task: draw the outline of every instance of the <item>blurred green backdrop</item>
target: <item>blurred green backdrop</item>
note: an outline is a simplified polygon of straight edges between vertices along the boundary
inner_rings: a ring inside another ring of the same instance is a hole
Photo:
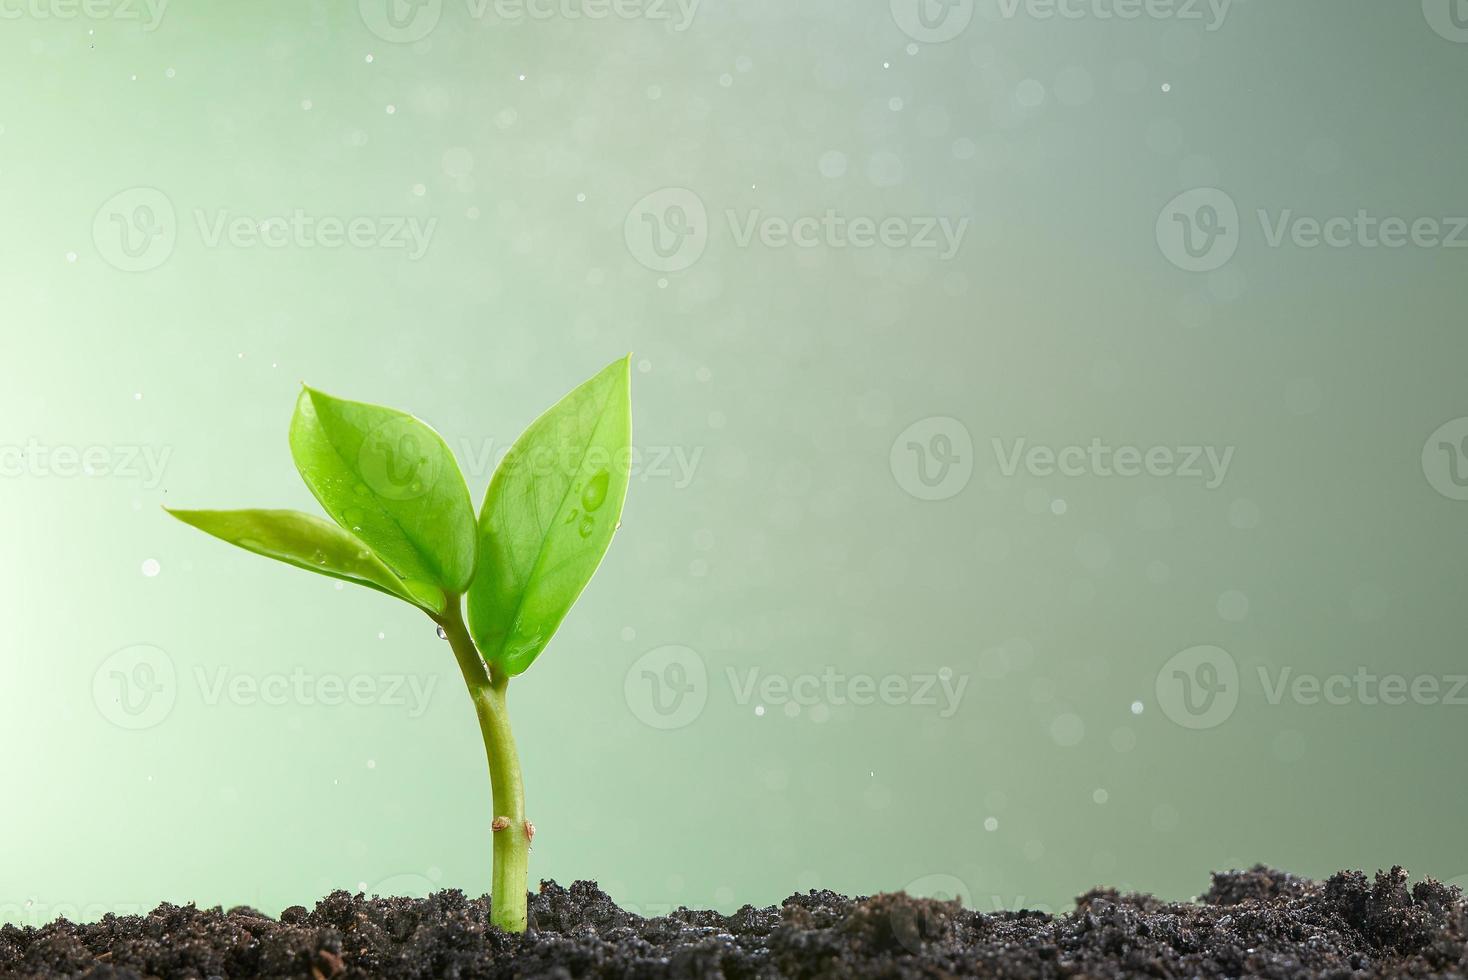
[[[489,887],[489,788],[474,720],[448,651],[409,606],[237,552],[166,519],[158,506],[315,506],[292,470],[284,434],[299,382],[416,412],[456,447],[478,502],[498,454],[541,409],[614,357],[633,350],[636,472],[612,554],[542,660],[510,690],[537,836],[532,877],[593,878],[634,909],[775,902],[795,889],[956,891],[977,907],[1062,906],[1097,883],[1191,897],[1215,869],[1266,861],[1307,875],[1396,863],[1444,878],[1468,873],[1460,747],[1468,712],[1461,610],[1468,525],[1462,89],[1468,66],[1468,12],[1461,0],[1151,0],[740,0],[407,0],[209,5],[118,0],[13,0],[0,8],[0,283],[3,287],[0,729],[0,920],[34,922],[191,901],[280,909],[340,887],[404,893]]]

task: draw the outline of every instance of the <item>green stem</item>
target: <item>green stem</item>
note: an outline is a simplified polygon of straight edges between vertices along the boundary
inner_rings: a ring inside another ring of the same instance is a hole
[[[469,634],[462,617],[459,595],[448,595],[444,614],[436,619],[450,643],[473,701],[483,738],[491,776],[494,820],[493,847],[492,924],[508,932],[525,932],[527,925],[528,854],[533,831],[525,816],[521,769],[506,706],[507,673],[493,674],[480,655]]]

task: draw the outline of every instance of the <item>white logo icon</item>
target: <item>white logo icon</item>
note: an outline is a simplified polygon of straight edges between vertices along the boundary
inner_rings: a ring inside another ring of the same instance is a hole
[[[1239,212],[1233,199],[1225,192],[1216,188],[1199,188],[1178,195],[1161,211],[1156,226],[1156,239],[1165,257],[1180,269],[1191,272],[1209,272],[1219,269],[1232,259],[1238,248],[1241,236]]]
[[[102,663],[94,674],[92,688],[94,703],[105,718],[119,727],[130,730],[144,730],[160,724],[171,712],[177,698],[177,683],[174,665],[167,653],[153,645],[139,644],[116,651]]]
[[[961,421],[948,417],[930,417],[915,422],[902,432],[893,443],[890,454],[891,470],[899,486],[915,498],[927,501],[945,500],[957,495],[966,487],[972,475],[974,456],[970,433]]]
[[[1155,684],[1156,698],[1167,717],[1180,726],[1194,730],[1211,729],[1224,723],[1233,713],[1239,701],[1240,683],[1237,664],[1228,652],[1217,646],[1199,645],[1184,650],[1171,657],[1158,672]]]
[[[891,0],[891,11],[893,19],[902,31],[915,40],[926,43],[941,43],[957,38],[968,26],[974,13],[974,0]]]
[[[1468,0],[1423,0],[1422,6],[1424,15],[1431,28],[1442,37],[1456,43],[1468,43]]]
[[[432,32],[438,23],[442,12],[442,0],[359,0],[358,5],[360,15],[365,25],[375,36],[392,43],[411,43],[422,39]]]
[[[709,687],[706,667],[698,653],[685,646],[669,645],[651,650],[639,657],[628,670],[624,682],[624,694],[628,707],[639,720],[656,729],[669,730],[686,727],[700,716],[707,702]]]
[[[1468,418],[1458,418],[1445,423],[1432,433],[1423,446],[1421,457],[1422,469],[1430,485],[1440,494],[1449,499],[1460,501],[1468,500]]]
[[[130,272],[148,271],[162,265],[172,254],[177,238],[177,219],[172,203],[164,193],[154,188],[134,187],[116,194],[99,209],[93,221],[93,241],[103,259],[119,270]]]
[[[707,246],[709,231],[707,212],[702,200],[693,191],[683,188],[666,188],[650,194],[638,201],[629,212],[624,227],[625,240],[629,250],[635,259],[650,270],[666,273],[683,271],[698,261]]]

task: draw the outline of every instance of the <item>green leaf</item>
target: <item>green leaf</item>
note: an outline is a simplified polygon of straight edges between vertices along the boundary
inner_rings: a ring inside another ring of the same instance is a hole
[[[165,508],[169,514],[187,524],[246,550],[331,577],[363,585],[400,598],[435,613],[442,612],[443,595],[435,588],[416,595],[375,557],[364,543],[326,520],[296,511],[274,510],[235,510],[231,511],[177,510]]]
[[[518,439],[493,476],[480,513],[479,568],[468,594],[469,631],[487,662],[513,676],[525,671],[541,652],[602,560],[620,517],[627,490],[631,435],[630,357],[614,363],[576,389],[536,421]]]
[[[341,400],[306,387],[300,395],[290,429],[291,452],[302,478],[333,520],[365,543],[416,594],[431,586],[457,595],[466,591],[475,569],[477,541],[473,511],[465,481],[447,445],[430,427],[410,415],[380,406]]]

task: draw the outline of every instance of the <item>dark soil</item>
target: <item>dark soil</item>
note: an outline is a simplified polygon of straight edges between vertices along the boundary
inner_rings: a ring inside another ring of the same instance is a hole
[[[489,901],[446,890],[427,899],[372,899],[336,891],[311,909],[287,908],[278,921],[247,908],[201,910],[164,904],[147,916],[112,917],[82,927],[62,919],[41,928],[0,928],[0,977],[183,978],[293,977],[315,979],[369,977],[446,978],[826,978],[1264,977],[1269,978],[1468,977],[1465,905],[1457,889],[1429,881],[1410,886],[1400,868],[1374,877],[1345,871],[1320,884],[1262,868],[1218,875],[1198,903],[1176,904],[1099,889],[1080,897],[1076,911],[1058,917],[1024,912],[981,914],[953,904],[894,895],[850,899],[825,890],[791,897],[778,908],[743,908],[732,916],[682,909],[666,917],[646,919],[624,912],[592,883],[544,884],[531,901],[532,932],[512,937],[486,926]]]

